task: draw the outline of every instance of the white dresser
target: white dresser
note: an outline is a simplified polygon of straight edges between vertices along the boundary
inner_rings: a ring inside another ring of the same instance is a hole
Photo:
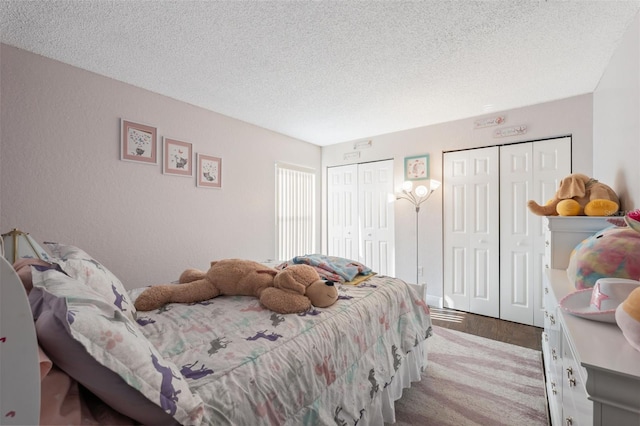
[[[546,238],[544,297],[545,320],[542,338],[542,348],[545,366],[547,394],[552,425],[557,426],[596,425],[609,426],[640,425],[640,354],[626,340],[617,325],[579,318],[563,311],[557,302],[575,289],[568,279],[566,271],[572,249],[586,237],[610,225],[605,218],[593,217],[547,217]]]

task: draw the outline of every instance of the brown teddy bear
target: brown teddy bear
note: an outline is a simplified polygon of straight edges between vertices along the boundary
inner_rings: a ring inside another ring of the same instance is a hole
[[[327,307],[336,302],[339,293],[332,283],[321,280],[316,270],[308,265],[291,265],[280,271],[250,260],[234,259],[225,259],[218,261],[212,261],[209,270],[205,272],[195,269],[187,269],[181,274],[178,285],[163,285],[153,286],[145,290],[139,295],[134,304],[137,310],[147,311],[159,308],[170,302],[189,303],[203,301],[222,295],[240,295],[257,297],[266,308],[282,314],[304,312],[312,306]]]
[[[608,186],[598,181],[583,174],[577,173],[568,176],[562,179],[559,187],[553,199],[549,200],[546,205],[542,206],[531,200],[527,203],[531,212],[540,216],[576,216],[580,215],[593,216],[608,216],[613,215],[619,210],[619,200],[615,192]]]

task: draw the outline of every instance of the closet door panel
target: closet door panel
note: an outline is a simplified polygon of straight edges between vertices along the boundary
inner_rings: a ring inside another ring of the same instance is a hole
[[[380,274],[395,275],[393,252],[395,234],[394,229],[394,213],[393,160],[358,164],[358,191],[359,197],[358,208],[360,220],[360,242],[361,246],[359,259],[355,258]]]
[[[500,168],[501,202],[500,215],[501,219],[500,238],[500,249],[502,262],[500,267],[501,289],[500,318],[520,323],[533,324],[533,292],[531,270],[531,256],[533,241],[530,226],[530,219],[526,204],[531,197],[531,191],[533,175],[532,168],[532,142],[513,145],[503,146],[500,151],[501,162]]]
[[[536,141],[533,146],[533,199],[540,203],[544,203],[553,197],[559,186],[560,180],[571,173],[571,136],[543,141]],[[534,215],[528,212],[529,219],[531,223],[533,239],[533,264],[532,271],[534,286],[534,311],[533,326],[544,327],[543,289],[544,271],[548,266],[544,263],[545,253],[545,238],[543,217]]]
[[[443,224],[444,228],[443,255],[444,269],[443,273],[444,277],[443,290],[444,297],[443,306],[469,312],[470,302],[467,279],[469,261],[468,260],[469,244],[467,212],[469,208],[467,194],[468,190],[467,177],[469,173],[469,156],[466,151],[448,153],[444,154],[443,176],[444,212]]]
[[[444,245],[444,284],[445,306],[489,316],[498,317],[499,309],[498,230],[499,223],[497,211],[498,199],[498,147],[485,148],[445,154],[444,175],[445,206],[444,225],[445,232]]]
[[[470,312],[493,317],[499,317],[499,296],[500,292],[499,269],[499,218],[496,206],[499,204],[499,159],[497,147],[489,147],[470,151],[472,170],[470,178],[470,183],[472,190],[471,208],[472,216],[469,222],[471,229],[469,247],[474,255],[470,257],[471,263],[468,268],[471,273],[472,286],[473,291],[470,298]]]
[[[327,168],[328,193],[327,197],[328,219],[328,254],[353,259],[358,259],[358,172],[357,165],[349,165],[345,166]]]
[[[445,302],[449,301],[448,307],[467,310],[469,309],[466,278],[466,268],[467,247],[452,247],[452,265],[453,269],[450,272],[450,277],[451,283],[450,290],[446,299]],[[453,302],[457,300],[463,301],[457,305]]]

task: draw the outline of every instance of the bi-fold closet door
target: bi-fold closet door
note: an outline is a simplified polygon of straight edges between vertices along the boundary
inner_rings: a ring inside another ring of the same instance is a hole
[[[327,229],[328,255],[343,257],[361,262],[380,274],[394,276],[395,272],[394,202],[393,169],[393,159],[373,162],[327,168]]]
[[[571,173],[571,137],[554,139],[444,153],[444,306],[460,310],[537,326],[543,326],[542,294],[544,235],[542,218],[528,212],[527,201],[533,199],[541,203],[553,197],[561,179]]]

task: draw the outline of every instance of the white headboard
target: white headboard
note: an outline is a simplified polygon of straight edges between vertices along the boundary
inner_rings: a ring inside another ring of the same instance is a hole
[[[35,328],[31,311],[25,290],[20,279],[12,267],[5,258],[0,256],[0,425],[39,425],[40,403],[40,376],[38,350]]]

